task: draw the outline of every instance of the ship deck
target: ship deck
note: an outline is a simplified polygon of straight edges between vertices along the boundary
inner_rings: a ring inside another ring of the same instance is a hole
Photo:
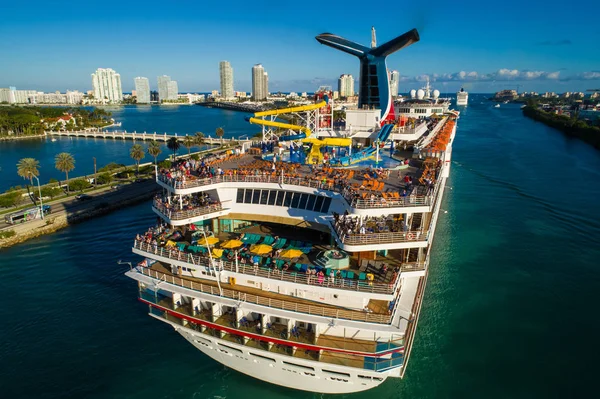
[[[221,282],[220,285],[222,289],[231,291],[236,293],[253,295],[261,298],[277,300],[301,305],[314,306],[326,309],[341,310],[359,314],[364,314],[368,312],[354,310],[343,307],[330,304],[317,302],[293,296],[281,294],[269,291],[262,290],[255,288]],[[150,269],[162,274],[176,278],[193,282],[218,289],[218,285],[216,281],[206,279],[202,279],[188,276],[179,276],[172,274],[170,268],[158,262],[150,265]],[[375,300],[371,299],[368,305],[369,313],[377,315],[388,315],[389,302],[380,300]]]

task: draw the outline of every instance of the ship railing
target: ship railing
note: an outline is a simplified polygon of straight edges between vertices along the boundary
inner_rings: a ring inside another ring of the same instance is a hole
[[[314,356],[309,357],[308,360],[321,363],[338,365],[360,369],[381,372],[404,365],[404,354],[405,348],[395,348],[398,355],[389,358],[389,354],[380,357],[375,355],[363,354],[352,354],[342,351],[325,347],[318,351],[318,346],[309,345],[292,341],[284,343],[278,339],[277,347],[286,348],[286,350],[278,350],[277,354],[289,356],[291,359],[295,358],[293,347],[303,350],[305,354],[312,352]],[[211,327],[203,328],[207,321],[200,319],[190,318],[180,314],[169,307],[148,303],[150,308],[149,313],[153,315],[183,327],[191,329],[198,333],[206,335],[210,337],[223,338],[216,332],[220,330],[218,327]],[[244,330],[229,330],[225,333],[237,338],[234,342],[247,347],[251,341],[244,339],[247,335]],[[251,345],[252,351],[260,350],[268,352],[268,342],[272,342],[267,335],[264,341],[259,338],[250,338],[260,342],[264,342],[264,346],[258,347]],[[150,301],[141,300],[145,303]]]
[[[349,233],[343,229],[345,229],[345,225],[341,222],[331,222],[332,225],[339,239],[343,244],[352,245],[368,245],[387,244],[398,243],[421,242],[427,241],[428,237],[428,231],[412,230],[398,232],[364,233],[366,234],[356,233]]]
[[[306,177],[275,176],[271,174],[261,175],[235,175],[223,174],[225,175],[203,178],[170,178],[165,175],[159,175],[157,179],[174,189],[184,189],[200,187],[223,183],[249,182],[250,183],[266,183],[285,184],[312,188],[340,193],[351,207],[357,209],[373,209],[403,207],[426,206],[431,205],[432,195],[411,195],[406,197],[385,199],[381,198],[373,199],[374,200],[357,198],[354,190],[346,185],[336,184],[329,179],[325,181]]]
[[[190,289],[196,291],[218,296],[229,298],[240,302],[251,303],[266,307],[330,318],[342,319],[381,324],[391,324],[391,315],[371,313],[344,309],[338,309],[271,298],[237,291],[225,288],[220,289],[218,287],[167,274],[144,267],[139,267],[137,270],[143,274],[155,279],[162,280],[168,283]]]
[[[222,210],[223,208],[221,203],[217,203],[204,206],[194,207],[193,209],[183,210],[177,210],[167,206],[159,200],[154,199],[153,203],[153,207],[159,212],[171,220],[180,220],[187,219],[212,213],[217,212]]]
[[[326,276],[320,278],[314,275],[309,275],[299,272],[295,272],[280,270],[272,270],[268,268],[239,263],[237,265],[233,262],[228,260],[220,259],[217,263],[220,269],[228,272],[237,273],[293,283],[320,287],[389,295],[393,294],[396,288],[396,284],[399,280],[399,276],[393,281],[386,283],[378,282]],[[155,255],[192,264],[195,266],[201,266],[210,267],[210,258],[189,253],[182,252],[175,248],[170,249],[158,246],[154,247],[152,244],[137,240],[134,240],[134,248]],[[406,264],[406,267],[401,267],[401,271],[405,270],[408,271],[420,270],[416,264]]]

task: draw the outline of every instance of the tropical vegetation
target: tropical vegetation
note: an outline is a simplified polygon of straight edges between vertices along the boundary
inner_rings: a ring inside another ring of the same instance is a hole
[[[531,105],[528,105],[523,111],[524,115],[561,131],[569,136],[576,137],[584,141],[598,149],[600,149],[600,127],[592,126],[583,121],[578,119],[576,116],[572,117],[560,115],[542,110]]]
[[[172,152],[173,150],[173,161],[175,161],[176,153],[179,150],[180,146],[179,142],[177,138],[178,137],[171,137],[167,142],[167,146]]]
[[[191,153],[191,147],[193,147],[196,143],[195,137],[194,136],[186,135],[183,139],[183,144],[188,150],[188,157]]]
[[[221,142],[223,142],[224,130],[222,127],[218,127],[215,132],[216,136],[220,138],[221,140]]]
[[[160,144],[155,140],[152,140],[149,144],[149,145],[147,150],[149,155],[153,157],[155,165],[157,164],[157,158],[160,154],[162,152]]]
[[[66,181],[68,182],[68,173],[75,168],[75,159],[70,153],[64,152],[59,154],[55,158],[55,168],[60,171],[66,173]],[[67,194],[69,190],[68,183],[67,185]]]
[[[136,174],[139,174],[139,166],[140,162],[145,156],[145,151],[141,144],[135,144],[131,147],[130,152],[130,157],[135,160],[136,164]]]
[[[58,130],[63,128],[62,124],[56,123],[59,117],[67,115],[71,116],[75,119],[66,123],[64,127],[65,130],[81,129],[99,127],[105,126],[111,123],[111,113],[101,109],[71,108],[63,107],[7,106],[5,107],[0,107],[0,137],[16,137],[43,134],[44,130]]]

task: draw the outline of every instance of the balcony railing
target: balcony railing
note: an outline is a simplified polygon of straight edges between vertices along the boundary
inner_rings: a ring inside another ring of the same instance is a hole
[[[286,184],[331,191],[341,193],[350,206],[356,209],[372,209],[401,207],[430,206],[433,197],[431,194],[423,195],[410,195],[406,197],[387,199],[378,198],[373,200],[369,199],[356,198],[354,190],[346,185],[338,185],[329,181],[325,182],[307,177],[275,176],[271,174],[264,175],[225,175],[206,178],[186,178],[184,181],[177,178],[170,178],[164,175],[159,175],[157,179],[174,189],[184,189],[200,187],[221,183],[241,182]]]
[[[336,223],[332,222],[332,225],[339,239],[343,244],[352,245],[367,245],[388,244],[414,242],[427,241],[428,235],[428,231],[417,231],[393,232],[371,233],[360,234],[360,233],[349,233],[345,231],[345,227],[343,223],[339,222]]]
[[[280,270],[265,270],[260,267],[256,267],[246,264],[240,264],[236,267],[234,262],[219,259],[215,261],[220,270],[254,276],[300,284],[371,293],[383,294],[390,295],[394,293],[399,277],[394,281],[387,283],[352,279],[337,277],[332,278],[327,276],[323,277],[320,282],[318,277],[314,275],[309,275],[297,272],[292,272]],[[134,240],[134,248],[148,253],[150,258],[152,254],[170,259],[184,262],[195,265],[209,267],[210,262],[210,258],[180,251],[175,248],[171,250],[163,247],[155,247],[151,244],[146,243],[142,241]],[[407,266],[400,271],[409,271],[420,270],[423,264],[405,264]]]
[[[378,314],[351,310],[332,308],[270,298],[228,289],[219,290],[219,288],[212,285],[205,284],[163,273],[143,267],[138,267],[137,270],[143,274],[155,279],[193,290],[236,300],[242,302],[251,303],[267,307],[274,308],[307,314],[331,318],[343,319],[382,324],[391,324],[391,315]]]
[[[220,211],[223,209],[221,203],[212,204],[207,206],[197,207],[187,210],[176,210],[168,207],[164,205],[160,200],[154,199],[153,203],[153,207],[162,214],[171,220],[183,220],[207,214]]]

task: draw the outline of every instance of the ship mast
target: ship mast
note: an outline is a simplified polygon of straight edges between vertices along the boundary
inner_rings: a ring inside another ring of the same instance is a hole
[[[372,26],[371,35],[371,48],[375,48],[377,47],[376,40],[376,32],[374,26]]]

